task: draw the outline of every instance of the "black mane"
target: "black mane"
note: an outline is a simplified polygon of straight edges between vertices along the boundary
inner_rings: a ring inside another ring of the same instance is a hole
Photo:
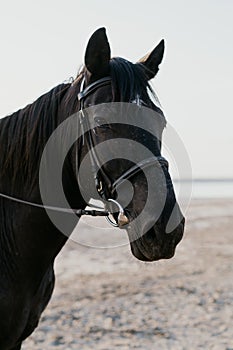
[[[25,181],[26,177],[33,186],[36,169],[38,169],[38,164],[43,148],[51,134],[57,125],[57,117],[61,102],[70,84],[62,84],[52,89],[52,90],[38,98],[36,101],[22,109],[0,120],[0,155],[0,185],[1,183],[1,178],[7,173],[12,175],[10,180],[12,186],[14,184],[15,180],[20,178]]]

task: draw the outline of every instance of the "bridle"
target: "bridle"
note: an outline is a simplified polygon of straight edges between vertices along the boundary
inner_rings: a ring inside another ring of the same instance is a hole
[[[120,203],[115,200],[114,197],[117,187],[122,184],[126,180],[128,180],[133,177],[141,171],[146,168],[156,164],[157,165],[168,167],[168,162],[164,157],[160,156],[154,156],[143,160],[134,165],[126,171],[119,177],[112,182],[112,181],[100,165],[98,155],[95,150],[95,146],[93,140],[88,116],[86,115],[84,106],[85,98],[90,95],[99,88],[107,85],[111,84],[111,77],[106,77],[98,80],[92,83],[85,88],[84,89],[85,80],[85,76],[81,83],[80,91],[78,95],[78,99],[80,104],[80,124],[82,128],[82,137],[84,138],[83,143],[87,144],[87,149],[89,153],[91,164],[92,169],[92,173],[94,176],[95,186],[97,191],[99,195],[103,200],[108,202],[113,203],[117,206],[119,213],[118,218],[116,223],[109,217],[110,210],[106,216],[107,221],[112,225],[116,227],[121,227],[129,223],[129,220],[126,215],[123,208]],[[84,130],[88,130],[85,134]]]
[[[109,177],[100,165],[99,159],[95,151],[91,130],[89,126],[89,120],[85,112],[84,103],[87,96],[88,96],[101,87],[111,84],[111,77],[106,77],[96,81],[84,88],[85,81],[84,77],[80,86],[80,91],[77,96],[80,105],[79,109],[81,132],[83,138],[82,143],[86,144],[90,159],[96,189],[102,200],[115,205],[117,208],[118,216],[117,221],[113,221],[109,215],[113,213],[106,205],[104,210],[92,210],[65,208],[40,204],[28,201],[4,194],[0,192],[0,197],[16,202],[43,209],[60,212],[73,214],[75,213],[79,218],[83,215],[100,216],[105,216],[108,222],[115,227],[122,227],[128,224],[129,220],[123,208],[119,202],[114,199],[117,187],[125,181],[130,179],[136,175],[144,169],[154,165],[158,165],[168,167],[168,162],[163,156],[154,156],[141,161],[134,165],[113,181]],[[87,133],[83,131],[87,129]]]

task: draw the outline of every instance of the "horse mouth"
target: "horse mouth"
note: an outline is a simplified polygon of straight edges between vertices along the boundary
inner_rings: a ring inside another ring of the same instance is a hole
[[[132,253],[138,260],[146,262],[151,262],[160,260],[164,259],[168,259],[172,258],[175,254],[175,251],[176,247],[173,248],[166,252],[160,251],[159,248],[157,252],[145,251],[147,250],[143,249],[139,248],[136,244],[131,243],[131,251]]]
[[[139,260],[146,262],[151,262],[160,260],[164,259],[168,259],[172,258],[175,254],[176,248],[178,244],[181,240],[183,236],[184,228],[184,220],[176,229],[175,231],[170,234],[163,233],[163,239],[160,234],[160,240],[157,236],[154,230],[152,229],[145,234],[141,237],[136,240],[130,242],[131,250],[132,254]]]

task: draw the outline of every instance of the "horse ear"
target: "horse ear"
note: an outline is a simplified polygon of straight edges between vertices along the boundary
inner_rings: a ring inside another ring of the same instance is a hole
[[[108,74],[110,57],[111,53],[110,52],[110,48],[108,40],[106,34],[106,29],[104,28],[99,28],[99,29],[95,31],[89,40],[86,50],[85,55],[85,65],[89,72],[94,76],[98,78],[98,77]]]
[[[153,51],[148,54],[138,61],[142,64],[144,65],[146,69],[146,73],[148,77],[148,80],[154,78],[157,73],[159,69],[158,65],[159,66],[163,58],[165,45],[164,42],[164,40],[161,40],[159,44],[155,47]]]

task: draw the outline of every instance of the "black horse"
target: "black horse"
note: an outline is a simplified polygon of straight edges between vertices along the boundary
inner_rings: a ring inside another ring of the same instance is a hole
[[[177,204],[166,162],[160,155],[161,145],[160,139],[165,122],[162,112],[152,101],[148,93],[149,86],[148,81],[156,75],[164,53],[164,42],[162,41],[151,53],[135,64],[121,58],[110,58],[110,49],[104,27],[94,33],[88,43],[85,55],[85,66],[73,82],[59,85],[30,105],[0,121],[0,278],[0,350],[15,350],[21,348],[22,341],[28,337],[38,325],[40,316],[48,303],[54,287],[54,260],[68,239],[55,225],[48,214],[51,208],[45,210],[39,186],[39,169],[43,151],[50,137],[59,125],[75,113],[88,107],[111,102],[127,102],[139,101],[161,116],[161,126],[158,138],[148,135],[143,137],[140,129],[116,123],[113,131],[105,122],[100,122],[71,147],[64,161],[62,173],[62,182],[65,195],[71,208],[78,208],[80,216],[87,204],[81,193],[77,177],[77,152],[79,164],[94,144],[106,140],[110,137],[138,139],[153,153],[154,159],[145,160],[138,167],[129,160],[120,158],[107,162],[102,169],[94,174],[97,188],[103,199],[111,197],[116,199],[114,184],[123,183],[125,178],[130,179],[135,194],[125,209],[117,201],[114,215],[117,226],[126,228],[128,234],[133,255],[140,260],[149,261],[173,257],[176,246],[182,238],[184,227],[184,219]],[[160,176],[156,179],[152,193],[152,209],[160,199],[162,192],[166,194],[163,209],[158,219],[153,223],[154,218],[138,222],[136,227],[131,223],[143,210],[148,194],[147,178],[159,165],[165,180],[165,185],[160,183]],[[61,211],[58,216],[67,224],[71,234],[75,224],[70,218],[70,213]],[[168,233],[166,227],[171,216],[177,216],[177,225]],[[46,203],[59,208],[61,202],[55,197],[56,203]],[[90,162],[95,167],[95,153]],[[147,175],[143,172],[144,167]]]

